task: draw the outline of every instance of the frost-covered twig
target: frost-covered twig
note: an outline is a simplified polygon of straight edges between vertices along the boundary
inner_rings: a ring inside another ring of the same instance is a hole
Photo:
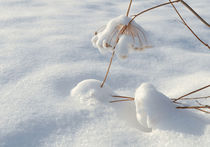
[[[180,18],[184,24],[191,32],[201,43],[207,47],[208,47],[209,50],[210,48],[210,46],[198,37],[196,34],[189,26],[185,21],[174,5],[171,0],[169,0],[170,3]]]

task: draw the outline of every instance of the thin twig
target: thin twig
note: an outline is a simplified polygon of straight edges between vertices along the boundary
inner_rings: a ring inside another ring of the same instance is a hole
[[[192,100],[201,99],[205,99],[210,98],[210,96],[206,96],[202,97],[198,97],[188,98],[183,98],[180,100]],[[173,98],[170,100],[175,100],[177,98]]]
[[[166,3],[161,4],[147,9],[140,12],[135,15],[134,16],[129,23],[133,21],[136,17],[146,12],[159,7],[170,4],[170,2],[166,2]],[[172,1],[172,3],[180,2],[180,0],[174,0],[176,1]]]
[[[205,86],[196,90],[193,91],[182,96],[173,100],[173,102],[177,102],[176,101],[181,99],[187,96],[202,90],[206,88],[210,87],[210,85],[206,85],[208,86]]]
[[[112,62],[113,58],[115,54],[115,50],[114,52],[113,50],[112,55],[110,59],[110,62],[105,76],[103,81],[100,87],[102,88],[107,78],[108,74],[109,73]]]
[[[125,101],[133,101],[129,99],[124,99],[122,100],[118,100],[110,101],[110,103],[118,102]]]
[[[210,114],[210,112],[202,109],[196,108],[197,110]]]
[[[182,0],[179,1],[187,8],[199,19],[206,25],[209,27],[210,27],[210,24],[209,24],[199,15],[185,2]]]
[[[136,98],[126,96],[122,96],[114,95],[111,97],[120,98],[125,98],[134,100]]]
[[[208,47],[209,50],[210,48],[210,46],[199,38],[189,26],[185,21],[174,5],[171,0],[169,0],[170,3],[180,18],[184,24],[191,32],[201,43],[207,47]]]
[[[132,0],[130,0],[130,1],[127,11],[126,16],[130,15],[129,14],[132,2]]]
[[[175,108],[180,109],[195,109],[200,108],[198,109],[203,108],[210,109],[210,105],[204,105],[200,106],[178,106]]]
[[[111,67],[112,61],[114,57],[115,53],[115,49],[119,40],[120,35],[124,33],[124,32],[127,28],[129,24],[126,26],[126,25],[122,27],[117,36],[115,46],[114,44],[112,55],[110,59],[110,61],[106,74],[102,83],[100,87],[102,88],[106,80]]]

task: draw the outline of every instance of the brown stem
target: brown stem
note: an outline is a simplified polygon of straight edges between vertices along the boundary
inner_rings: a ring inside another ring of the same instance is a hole
[[[129,24],[127,26],[125,25],[122,27],[118,34],[116,38],[116,42],[113,48],[113,50],[109,65],[105,76],[103,81],[100,87],[102,88],[106,80],[111,66],[113,58],[115,54],[115,49],[119,40],[120,35],[124,33],[124,32],[127,28]]]
[[[110,62],[105,76],[103,81],[100,87],[102,88],[107,78],[108,74],[109,73],[112,62],[113,58],[115,54],[115,50],[114,52],[113,50],[112,55],[110,59]]]
[[[205,86],[196,90],[193,91],[182,96],[178,98],[173,100],[173,102],[175,102],[187,96],[202,90],[206,88],[210,87],[210,85],[206,85],[208,86]]]
[[[196,108],[197,110],[210,114],[210,112],[208,111],[206,111],[202,109]]]
[[[199,19],[206,25],[209,27],[210,27],[210,24],[209,24],[199,15],[185,2],[182,0],[179,1],[187,8]]]
[[[201,106],[179,106],[175,108],[180,109],[196,109],[205,108],[210,109],[210,106],[208,105],[203,105]]]
[[[132,0],[130,0],[130,1],[126,14],[127,17],[129,14],[132,2]]]
[[[123,98],[130,99],[134,100],[136,98],[125,96],[120,96],[114,95],[111,97],[119,98]]]
[[[134,16],[129,23],[130,23],[138,16],[146,12],[159,7],[170,4],[170,2],[166,2],[166,3],[161,4],[147,9],[138,13],[135,15]],[[172,3],[180,2],[180,0],[174,0],[176,1],[172,1]]]
[[[210,49],[210,46],[201,40],[194,32],[189,26],[188,24],[187,26],[187,24],[183,18],[174,5],[171,0],[169,0],[170,3],[180,18],[184,24],[191,32],[201,43]]]
[[[118,102],[125,101],[132,101],[129,99],[125,99],[121,100],[118,100],[110,101],[110,103]]]
[[[180,100],[192,100],[201,99],[205,99],[210,98],[210,96],[206,96],[202,97],[198,97],[188,98],[183,98]],[[171,99],[174,100],[175,100],[175,98]]]

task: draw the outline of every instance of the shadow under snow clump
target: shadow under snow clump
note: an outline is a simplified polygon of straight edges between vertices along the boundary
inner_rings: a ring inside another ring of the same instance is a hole
[[[152,130],[153,129],[168,130],[187,134],[200,135],[204,134],[204,129],[208,122],[203,119],[197,114],[187,110],[176,109],[176,105],[166,96],[160,92],[156,90],[156,89],[153,85],[146,83],[144,83],[140,85],[140,86],[136,91],[135,95],[136,113],[137,120],[138,120],[140,125],[144,127]]]

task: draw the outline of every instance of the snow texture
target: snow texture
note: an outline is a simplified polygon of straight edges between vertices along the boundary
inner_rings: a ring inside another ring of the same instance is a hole
[[[183,133],[200,134],[202,133],[206,125],[206,121],[202,118],[197,115],[192,113],[189,111],[185,111],[178,109],[176,109],[176,105],[166,96],[160,92],[156,90],[154,86],[150,84],[146,83],[143,83],[136,91],[135,95],[136,115],[137,119],[141,125],[147,129],[152,131],[152,129],[171,130],[178,131]]]
[[[189,111],[181,110],[175,112],[176,119],[172,117],[163,122],[151,124],[152,132],[146,133],[136,118],[136,109],[134,101],[114,103],[107,102],[116,99],[110,96],[111,93],[134,97],[136,89],[144,82],[152,83],[157,90],[153,89],[151,93],[147,93],[148,88],[141,88],[144,94],[167,98],[175,98],[210,83],[210,55],[209,50],[193,37],[191,33],[179,22],[176,14],[170,5],[162,7],[139,16],[135,21],[143,27],[148,33],[153,47],[130,55],[126,60],[113,59],[113,63],[105,85],[104,89],[98,88],[99,83],[103,80],[111,54],[102,55],[92,45],[90,41],[96,30],[105,24],[112,18],[116,18],[126,12],[129,1],[121,0],[112,1],[108,0],[87,0],[83,1],[63,0],[0,0],[0,147],[122,147],[130,146],[139,147],[175,147],[179,146],[190,147],[194,146],[210,147],[210,126],[209,115],[193,110]],[[210,34],[209,29],[180,4],[175,4],[187,22],[206,43],[210,44],[209,38]],[[186,0],[208,23],[210,19],[208,5],[210,0],[199,1],[194,0]],[[132,6],[130,14],[134,14],[145,9],[167,1],[157,0],[135,0]],[[204,96],[209,95],[209,88],[199,93],[191,96]],[[200,102],[210,104],[208,99]],[[164,96],[157,91],[163,92]],[[98,79],[96,80],[85,80],[87,79]]]

